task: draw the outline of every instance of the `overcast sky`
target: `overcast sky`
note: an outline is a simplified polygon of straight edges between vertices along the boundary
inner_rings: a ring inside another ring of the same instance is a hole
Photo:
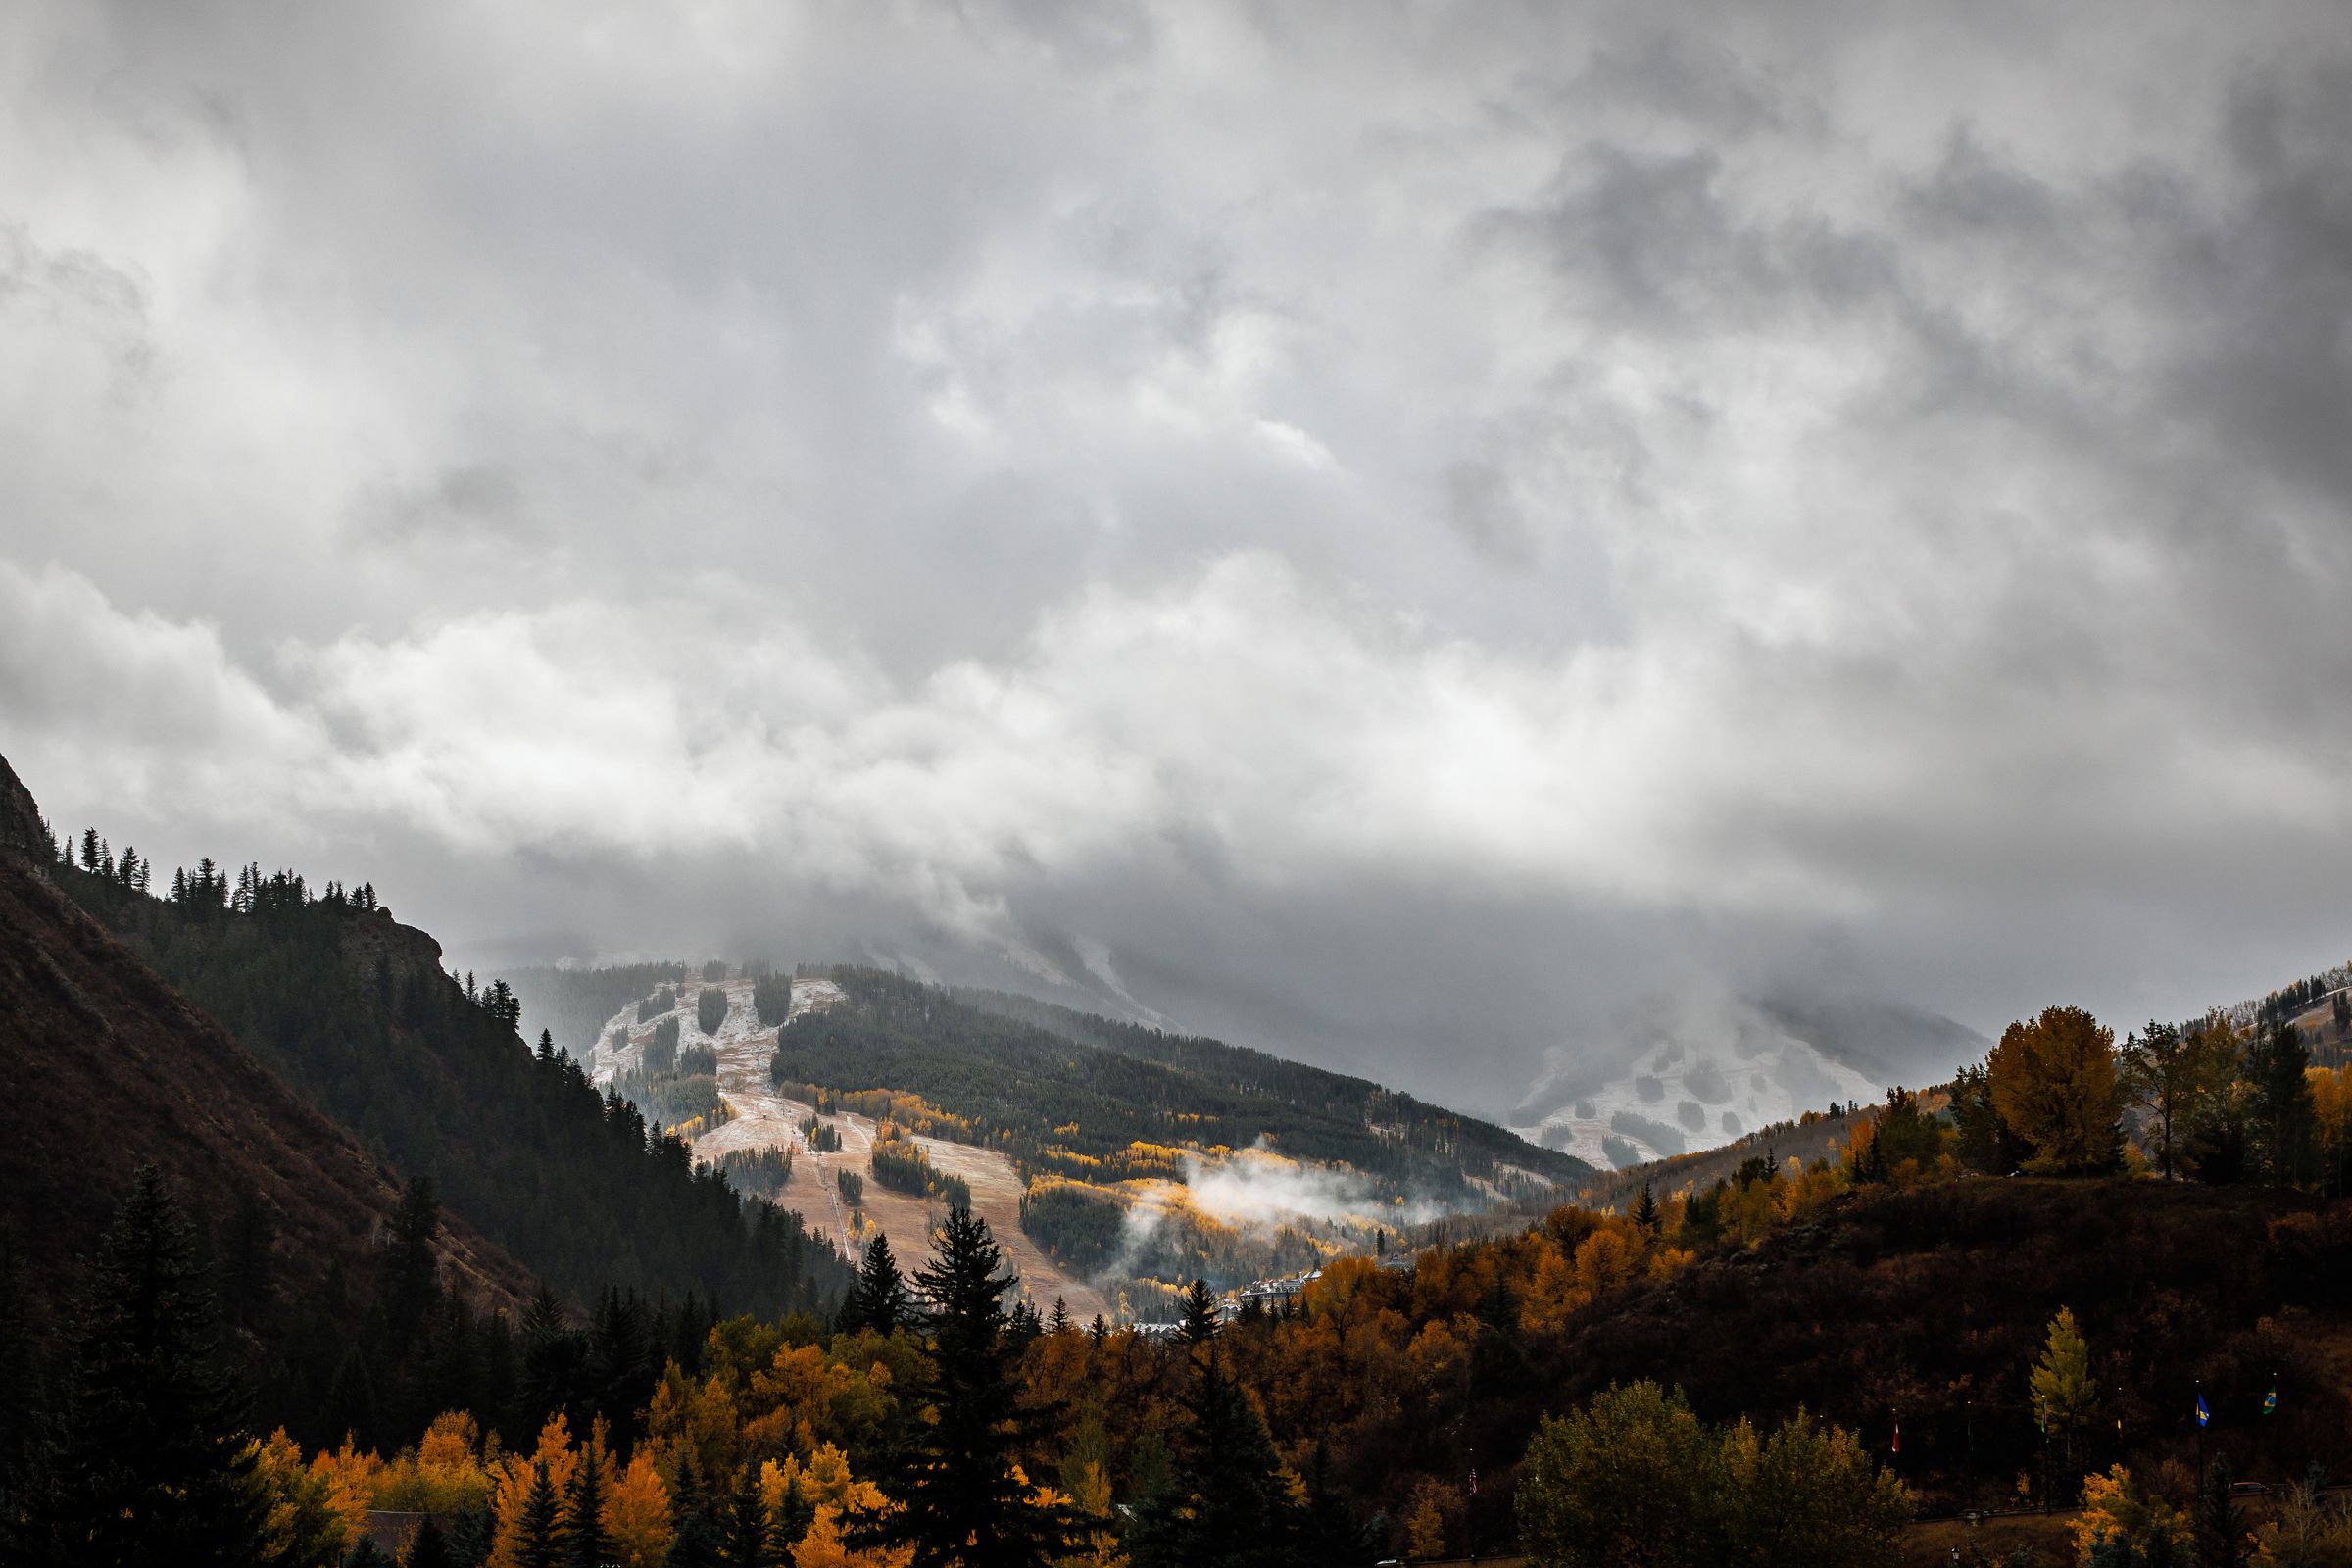
[[[2239,999],[2352,951],[2352,11],[2310,4],[1136,5],[115,5],[19,0],[0,11],[0,745],[55,817],[174,861],[205,853],[363,879],[459,954],[1002,955],[1042,974],[1085,966],[1163,1012],[1476,1105],[1509,1104],[1549,1052],[1606,1053],[1644,999],[1809,988],[1903,998],[1983,1030],[2060,999],[2132,1020]]]

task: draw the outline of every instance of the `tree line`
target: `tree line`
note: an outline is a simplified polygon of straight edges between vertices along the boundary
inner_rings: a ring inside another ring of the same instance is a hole
[[[831,1245],[808,1233],[800,1216],[735,1193],[718,1172],[697,1169],[688,1147],[616,1094],[594,1089],[579,1062],[543,1031],[534,1050],[515,1033],[521,1004],[502,980],[483,986],[440,971],[428,942],[394,925],[370,892],[313,891],[296,872],[232,877],[200,868],[177,881],[200,891],[183,900],[156,899],[61,864],[57,882],[182,995],[219,1020],[280,1080],[406,1175],[427,1178],[441,1200],[569,1299],[588,1299],[610,1284],[650,1298],[688,1292],[771,1313],[829,1298],[847,1267]]]

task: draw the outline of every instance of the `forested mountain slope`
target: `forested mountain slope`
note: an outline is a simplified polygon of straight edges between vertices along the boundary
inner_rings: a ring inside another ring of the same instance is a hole
[[[780,1077],[846,1090],[886,1088],[903,1091],[971,1123],[980,1138],[1005,1146],[1026,1169],[1099,1180],[1169,1173],[1164,1152],[1183,1147],[1245,1149],[1262,1141],[1294,1159],[1348,1164],[1396,1189],[1439,1197],[1466,1195],[1469,1180],[1506,1177],[1509,1167],[1545,1181],[1576,1179],[1590,1169],[1583,1162],[1525,1143],[1500,1129],[1355,1079],[1212,1041],[1170,1036],[996,993],[954,993],[883,971],[843,967],[825,971],[845,991],[844,1003],[787,1031],[778,1051]]]
[[[350,1302],[326,1283],[337,1271],[362,1286],[401,1199],[397,1173],[299,1097],[60,890],[32,799],[0,759],[0,1077],[10,1098],[9,1134],[0,1140],[0,1224],[15,1261],[43,1286],[28,1298],[53,1313],[63,1308],[77,1265],[142,1162],[157,1163],[212,1227],[256,1249],[254,1289],[311,1303],[331,1323]],[[460,1220],[443,1226],[439,1249],[444,1280],[482,1309],[515,1308],[533,1289],[528,1271]],[[339,1328],[354,1329],[359,1308],[351,1305]]]
[[[232,880],[206,863],[159,899],[106,869],[51,868],[59,884],[192,1002],[212,1011],[280,1080],[406,1175],[429,1177],[444,1203],[575,1302],[614,1286],[653,1298],[695,1291],[732,1307],[773,1312],[819,1303],[837,1294],[847,1272],[833,1248],[807,1235],[798,1215],[740,1199],[716,1174],[695,1171],[684,1145],[649,1134],[634,1107],[601,1098],[567,1054],[527,1050],[514,1031],[514,1003],[503,985],[475,992],[441,971],[439,945],[376,906],[371,887],[350,894],[332,884],[316,897],[299,876],[246,868]]]
[[[1343,1159],[1365,1169],[1409,1167],[1420,1157],[1450,1164],[1473,1176],[1492,1177],[1506,1165],[1551,1181],[1573,1181],[1591,1173],[1592,1166],[1580,1159],[1534,1144],[1499,1126],[1446,1109],[1359,1078],[1285,1059],[1261,1051],[1102,1017],[1005,992],[960,989],[951,992],[954,1001],[1083,1045],[1168,1068],[1190,1082],[1211,1085],[1230,1098],[1238,1126],[1255,1119],[1288,1152],[1302,1158]],[[1250,1140],[1226,1136],[1221,1141],[1237,1146]],[[957,1026],[943,1015],[940,1027]]]

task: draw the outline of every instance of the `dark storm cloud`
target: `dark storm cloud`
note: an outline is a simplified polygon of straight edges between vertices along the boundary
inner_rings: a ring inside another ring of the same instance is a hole
[[[284,859],[378,887],[465,953],[871,955],[954,978],[1015,979],[1352,1064],[1461,1102],[1508,1107],[1544,1067],[1609,1057],[1665,1013],[1731,1037],[1754,1018],[1740,999],[1891,996],[1985,1029],[2057,996],[2132,1013],[2187,1011],[2343,956],[2352,852],[2336,697],[2352,677],[2352,61],[2338,6],[1570,8],[1004,4],[816,9],[16,7],[0,54],[0,744],[56,811],[159,857]]]

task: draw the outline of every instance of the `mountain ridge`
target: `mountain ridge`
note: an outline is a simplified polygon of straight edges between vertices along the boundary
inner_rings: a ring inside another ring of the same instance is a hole
[[[0,1148],[0,1187],[22,1250],[41,1268],[76,1276],[79,1247],[95,1236],[136,1163],[159,1164],[199,1208],[224,1218],[243,1201],[261,1202],[279,1240],[270,1256],[288,1284],[320,1292],[330,1263],[360,1269],[400,1203],[400,1179],[341,1127],[295,1096],[211,1014],[191,1003],[59,887],[52,873],[53,842],[28,790],[0,758],[0,1066],[12,1088],[20,1126]],[[439,1258],[451,1282],[481,1308],[518,1309],[533,1289],[529,1272],[458,1216],[445,1217]],[[95,1116],[103,1138],[87,1138]]]

